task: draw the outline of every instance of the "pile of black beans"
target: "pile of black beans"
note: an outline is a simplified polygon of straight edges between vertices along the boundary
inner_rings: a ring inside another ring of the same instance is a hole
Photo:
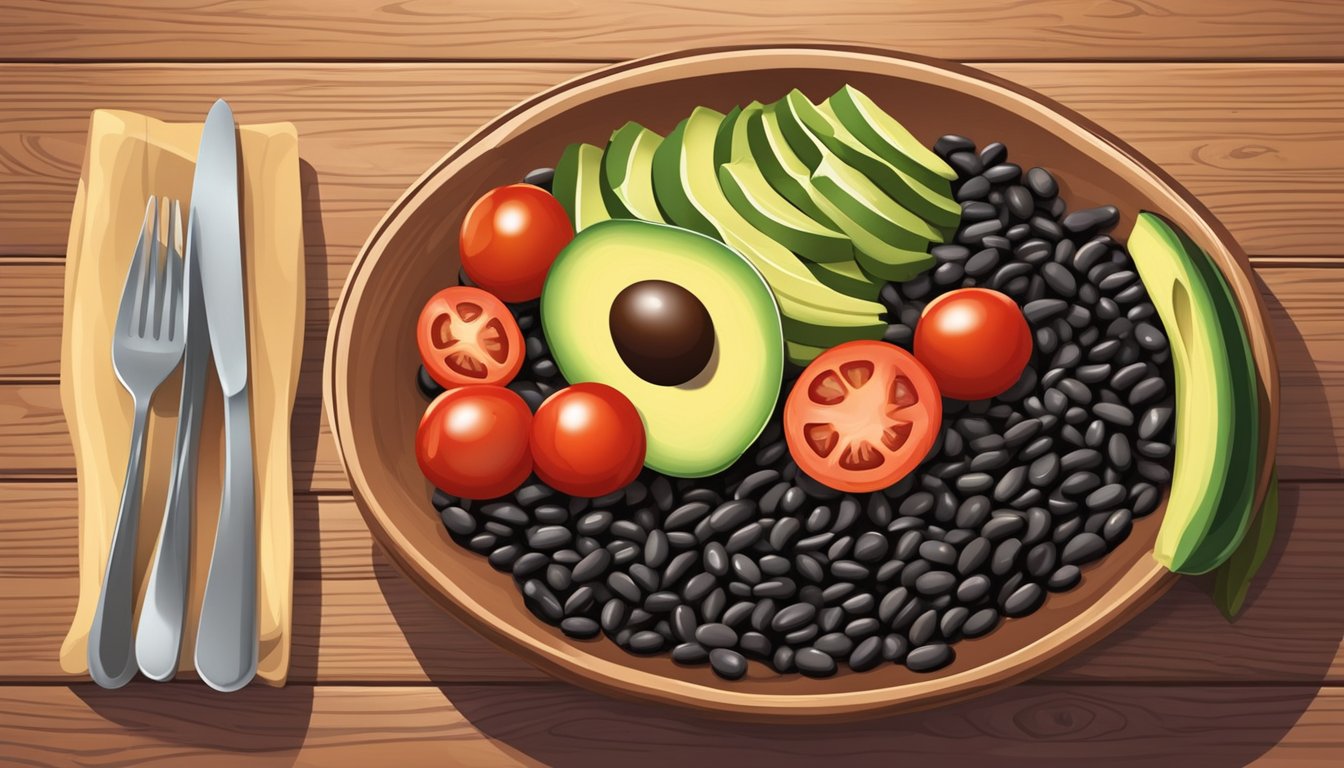
[[[884,286],[880,299],[889,310],[887,340],[908,348],[923,305],[947,290],[978,285],[1000,290],[1020,303],[1034,336],[1033,358],[1016,385],[994,399],[970,402],[944,400],[944,419],[937,442],[919,469],[882,493],[845,495],[802,474],[789,457],[778,409],[752,448],[731,468],[713,477],[679,480],[645,470],[628,488],[594,500],[563,495],[533,478],[510,497],[485,501],[461,499],[436,491],[432,501],[454,541],[487,557],[492,567],[512,575],[530,611],[575,639],[606,637],[633,654],[669,653],[678,664],[704,664],[727,680],[743,677],[752,658],[778,672],[822,676],[897,662],[916,672],[936,671],[954,661],[954,642],[989,634],[1004,620],[1031,615],[1050,593],[1073,589],[1084,576],[1081,569],[1127,539],[1133,520],[1153,512],[1170,480],[1173,380],[1165,334],[1125,249],[1105,233],[1117,223],[1118,211],[1106,206],[1069,213],[1050,172],[1011,164],[1002,143],[977,148],[962,136],[944,136],[934,148],[959,174],[953,188],[964,214],[954,242],[933,248],[937,266],[912,281]],[[533,303],[511,306],[527,338],[528,365],[512,385],[533,408],[564,382],[548,355]],[[421,388],[428,397],[439,392],[421,369]],[[546,186],[550,176],[537,170],[527,180]],[[785,375],[781,406],[798,372]]]

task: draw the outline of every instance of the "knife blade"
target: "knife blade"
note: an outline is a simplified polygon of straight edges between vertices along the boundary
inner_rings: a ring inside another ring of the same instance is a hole
[[[184,324],[186,337],[180,400],[174,454],[164,515],[135,636],[136,658],[140,671],[150,679],[161,682],[173,679],[178,668],[190,577],[191,541],[202,416],[210,353],[199,270],[199,246],[194,234],[197,222],[188,223],[184,263]],[[174,207],[173,215],[180,218],[180,209]],[[180,221],[174,229],[181,237]]]
[[[191,216],[200,253],[199,264],[207,328],[214,362],[225,399],[225,470],[219,520],[203,600],[194,657],[196,670],[203,680],[216,690],[231,691],[244,687],[256,673],[257,659],[255,509],[252,443],[249,402],[247,340],[238,186],[239,171],[235,120],[228,104],[221,98],[211,107],[202,132],[191,203]]]

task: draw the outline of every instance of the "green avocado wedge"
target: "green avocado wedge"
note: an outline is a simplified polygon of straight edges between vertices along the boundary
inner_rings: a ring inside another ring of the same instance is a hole
[[[741,110],[732,127],[733,137],[728,155],[730,159],[718,166],[718,177],[724,194],[736,210],[753,225],[804,259],[814,262],[839,262],[852,261],[854,257],[852,242],[845,235],[809,217],[786,199],[769,184],[752,158],[747,133],[750,117],[762,108],[759,103],[754,103]],[[716,145],[717,150],[725,132],[721,128]]]
[[[952,197],[950,183],[944,179],[932,187],[892,165],[868,148],[842,125],[837,117],[818,107],[796,89],[774,106],[781,126],[790,145],[809,168],[815,170],[827,153],[831,153],[867,177],[888,196],[910,211],[939,229],[951,231],[958,225],[962,208]]]
[[[817,177],[793,151],[785,138],[773,109],[767,108],[750,116],[748,124],[748,141],[756,164],[773,187],[800,210],[817,212],[822,219],[828,221],[850,238],[854,246],[855,260],[864,272],[877,279],[902,281],[910,279],[932,267],[934,259],[927,251],[903,247],[888,242],[862,224],[859,220],[882,216],[872,208],[874,197],[890,202],[883,193],[874,194],[870,182],[852,169],[836,174],[831,169],[844,167],[844,163],[832,157],[826,160],[830,164],[824,173],[833,183],[816,184]],[[858,186],[850,182],[856,177],[862,179]]]
[[[1230,334],[1223,318],[1237,311],[1220,275],[1211,280],[1207,254],[1155,213],[1141,212],[1128,239],[1128,248],[1162,322],[1169,342],[1176,379],[1174,469],[1165,515],[1154,548],[1154,557],[1175,573],[1202,573],[1214,568],[1240,540],[1253,511],[1259,412],[1255,396],[1258,384],[1253,364],[1248,365],[1249,350],[1233,350],[1245,343],[1243,330]]]
[[[1214,569],[1227,560],[1244,538],[1254,517],[1260,440],[1259,387],[1256,368],[1249,341],[1235,297],[1226,279],[1207,255],[1183,233],[1173,229],[1185,249],[1199,257],[1193,259],[1210,290],[1224,339],[1228,349],[1233,400],[1234,432],[1230,441],[1230,469],[1218,508],[1218,515],[1186,561],[1185,572],[1200,573]]]
[[[739,252],[760,271],[775,294],[782,314],[793,322],[832,329],[844,335],[846,328],[866,328],[876,321],[884,309],[880,304],[844,295],[819,283],[792,252],[757,229],[741,216],[723,194],[713,162],[714,138],[724,115],[706,108],[697,108],[675,128],[655,153],[653,164],[654,189],[662,208],[674,224],[720,239]]]
[[[873,277],[867,273],[853,260],[839,262],[811,263],[805,265],[819,282],[845,294],[867,300],[876,300],[885,281]]]
[[[823,103],[820,108],[834,115],[842,125],[869,149],[896,168],[904,171],[933,189],[941,189],[942,183],[956,180],[955,171],[915,137],[902,125],[874,103],[868,96],[850,85],[845,85]]]
[[[604,202],[599,179],[602,172],[602,149],[590,144],[569,144],[556,166],[552,187],[554,195],[568,213],[576,233],[594,224],[611,218]]]
[[[632,218],[655,222],[665,221],[654,197],[651,172],[653,154],[663,140],[661,136],[634,122],[628,122],[612,134],[603,156],[600,187],[605,205],[612,218]]]

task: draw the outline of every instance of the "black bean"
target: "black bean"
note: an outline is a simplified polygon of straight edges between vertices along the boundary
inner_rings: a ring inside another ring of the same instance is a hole
[[[752,595],[759,598],[789,599],[796,593],[796,586],[792,579],[785,577],[779,577],[759,583],[752,588]]]
[[[955,595],[958,601],[968,604],[972,604],[988,594],[991,584],[990,578],[982,573],[968,577],[958,585]]]
[[[1107,549],[1106,543],[1102,537],[1090,532],[1082,532],[1072,537],[1064,546],[1061,558],[1062,562],[1067,565],[1078,565],[1090,562],[1104,555]]]
[[[1119,506],[1124,500],[1126,496],[1126,490],[1124,486],[1117,484],[1107,484],[1088,494],[1084,501],[1089,510],[1100,511],[1109,510]]]
[[[980,534],[992,542],[998,542],[1021,533],[1025,526],[1025,521],[1015,514],[994,517],[981,527]]]
[[[957,173],[959,177],[974,176],[978,174],[983,170],[984,166],[979,157],[970,150],[952,152],[946,157],[947,162]]]
[[[964,244],[980,244],[981,240],[987,236],[998,234],[1003,230],[1003,223],[996,218],[983,221],[976,222],[962,228],[957,235],[957,242]]]
[[[946,666],[954,660],[955,656],[953,649],[945,643],[932,643],[912,649],[905,657],[905,664],[911,671],[920,672],[931,672]]]
[[[1028,187],[1038,198],[1045,199],[1054,198],[1059,192],[1058,183],[1046,169],[1034,167],[1026,172],[1025,180]]]
[[[728,553],[722,544],[715,542],[711,542],[704,547],[702,554],[704,566],[707,572],[717,576],[723,576],[727,574],[730,566]]]
[[[773,469],[763,469],[748,475],[738,486],[734,494],[734,499],[739,500],[753,498],[761,494],[770,486],[777,482],[780,476],[778,471]]]
[[[888,550],[888,539],[880,533],[873,531],[862,533],[853,546],[853,555],[858,561],[870,563],[881,560],[886,554]]]
[[[921,575],[915,582],[915,588],[920,594],[933,597],[952,592],[957,583],[956,577],[951,572],[934,570]]]
[[[1127,407],[1118,404],[1102,402],[1093,406],[1093,413],[1103,420],[1121,427],[1131,427],[1134,422],[1133,412]]]
[[[1138,427],[1138,436],[1145,440],[1151,440],[1163,432],[1170,420],[1173,410],[1169,407],[1154,407],[1145,411]]]
[[[1081,579],[1080,569],[1075,565],[1064,565],[1053,572],[1047,581],[1047,587],[1052,591],[1065,591],[1070,589],[1077,585]]]
[[[991,248],[987,248],[979,251],[969,258],[964,265],[964,269],[967,275],[978,278],[987,274],[997,266],[999,257],[998,250]]]
[[[738,499],[723,503],[708,517],[709,525],[715,532],[725,532],[736,529],[751,519],[757,511],[755,502],[745,499]]]
[[[1015,164],[1011,163],[999,163],[991,166],[987,166],[982,175],[989,180],[992,184],[1004,184],[1017,181],[1021,175],[1021,168]]]
[[[822,651],[812,647],[805,647],[794,652],[793,663],[802,674],[813,677],[824,677],[834,674],[836,670],[836,664],[833,658]]]
[[[1093,346],[1087,355],[1087,360],[1095,362],[1105,362],[1113,359],[1120,350],[1122,345],[1119,339],[1108,339]]]
[[[956,134],[948,134],[939,138],[934,145],[934,151],[940,157],[945,159],[954,152],[969,151],[974,151],[975,145],[970,139]]]
[[[734,628],[740,627],[754,615],[757,604],[744,600],[735,603],[722,612],[720,619],[721,623]]]
[[[1068,214],[1062,221],[1063,227],[1074,234],[1083,234],[1102,229],[1108,229],[1115,226],[1119,219],[1119,213],[1116,207],[1108,205],[1080,210]]]
[[[641,654],[651,654],[656,653],[664,648],[665,640],[659,633],[651,630],[642,630],[629,635],[628,647],[631,651]]]
[[[1171,478],[1170,470],[1158,463],[1144,460],[1139,460],[1137,463],[1138,474],[1144,479],[1154,483],[1165,484],[1169,482]]]
[[[849,560],[840,560],[830,564],[830,573],[837,578],[849,581],[856,581],[868,578],[871,573],[869,568],[855,561]]]
[[[1151,377],[1140,382],[1132,388],[1127,399],[1130,405],[1135,407],[1142,406],[1153,400],[1163,397],[1167,390],[1166,382],[1157,377]]]
[[[989,491],[994,485],[994,477],[984,472],[972,472],[957,478],[954,484],[959,492],[965,494],[979,494]]]
[[[738,643],[738,634],[731,627],[721,623],[712,622],[703,624],[696,628],[694,635],[695,641],[708,648],[730,648]]]
[[[1027,480],[1027,468],[1023,466],[1018,466],[1009,470],[998,482],[994,487],[993,498],[999,501],[1006,501],[1017,496],[1025,487]]]
[[[1170,455],[1171,451],[1171,446],[1165,443],[1153,441],[1139,440],[1136,445],[1138,453],[1142,456],[1151,459],[1163,459]]]
[[[564,613],[561,604],[553,592],[541,580],[531,579],[523,584],[522,591],[525,601],[530,609],[548,622],[557,623],[563,619]]]
[[[1022,545],[1020,539],[1010,538],[999,543],[995,548],[991,557],[991,572],[997,576],[1007,576],[1016,566],[1021,553]]]
[[[1041,606],[1045,598],[1045,592],[1037,583],[1027,583],[1014,590],[1003,603],[1004,614],[1011,617],[1022,617],[1034,612]]]
[[[711,506],[703,502],[692,502],[681,505],[671,512],[664,521],[664,528],[670,531],[688,528],[696,524],[710,512]]]
[[[592,587],[585,585],[574,590],[564,602],[564,612],[567,616],[585,613],[597,602]]]
[[[651,613],[667,613],[681,606],[681,597],[674,592],[668,591],[658,591],[650,594],[645,599],[643,603],[643,609]]]

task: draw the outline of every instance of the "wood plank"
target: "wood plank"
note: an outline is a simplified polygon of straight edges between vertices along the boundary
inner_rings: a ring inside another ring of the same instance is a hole
[[[229,97],[242,121],[292,120],[299,128],[302,156],[310,169],[305,227],[310,253],[324,254],[323,270],[310,274],[310,283],[343,274],[375,223],[406,186],[463,137],[517,101],[586,70],[593,65],[514,63],[507,64],[63,65],[0,65],[0,158],[0,255],[61,255],[64,251],[73,192],[82,160],[89,111],[101,105],[140,110],[168,120],[199,120],[208,94]],[[1035,88],[1092,117],[1164,167],[1202,198],[1252,253],[1277,256],[1336,255],[1344,235],[1344,189],[1337,182],[1344,173],[1344,104],[1336,97],[1344,88],[1344,65],[1314,64],[991,64],[984,68]],[[948,126],[974,132],[975,126]]]
[[[1338,446],[1344,443],[1344,330],[1339,321],[1338,298],[1344,291],[1344,268],[1262,266],[1256,270],[1269,292],[1270,318],[1278,347],[1283,388],[1279,464],[1285,479],[1333,479],[1344,477],[1344,461]],[[59,260],[11,262],[0,258],[0,347],[8,351],[4,359],[10,368],[27,376],[54,380],[58,374],[59,326],[62,266]],[[0,453],[0,477],[71,475],[74,459],[54,383],[4,384],[5,376],[0,374],[0,417]],[[320,382],[327,318],[339,285],[328,280],[325,290],[310,291],[308,333],[299,394],[294,419],[296,488],[310,490],[344,490],[349,488],[320,405]],[[26,304],[25,334],[10,334],[4,330],[10,302]]]
[[[961,0],[932,4],[915,0],[842,0],[821,5],[803,0],[776,0],[765,13],[746,1],[684,0],[675,4],[633,4],[610,0],[558,4],[524,0],[468,0],[451,3],[390,3],[350,0],[325,3],[320,14],[300,0],[238,0],[225,4],[192,4],[173,11],[149,0],[122,0],[114,10],[94,3],[49,3],[23,0],[10,3],[0,45],[7,59],[270,59],[276,57],[307,59],[410,59],[517,58],[621,59],[694,46],[812,41],[885,46],[949,58],[1004,59],[1338,58],[1344,31],[1344,10],[1330,0],[1298,1],[1230,0],[1214,5],[1195,0],[1130,3],[1097,3],[1084,0],[1017,1]]]
[[[986,698],[927,712],[834,724],[742,724],[652,705],[619,701],[563,685],[367,687],[291,686],[281,690],[250,688],[223,698],[200,685],[135,683],[117,692],[86,686],[0,688],[0,737],[7,759],[23,765],[166,766],[236,765],[242,749],[249,765],[382,765],[394,753],[397,766],[502,766],[506,765],[681,766],[696,764],[805,766],[838,761],[847,766],[890,766],[894,760],[955,765],[1035,766],[1046,764],[1105,766],[1160,765],[1335,764],[1344,746],[1344,690],[1312,687],[1022,687]]]
[[[1242,616],[1230,626],[1210,603],[1203,579],[1184,579],[1152,608],[1081,656],[1042,678],[1058,683],[1103,682],[1215,683],[1230,680],[1270,683],[1344,683],[1344,614],[1324,607],[1344,604],[1344,521],[1336,512],[1344,483],[1286,483],[1283,488],[1283,523],[1277,544]],[[542,680],[543,674],[489,643],[439,609],[397,573],[371,539],[351,499],[336,496],[300,497],[296,509],[295,625],[292,680],[299,682],[444,682]],[[0,483],[0,595],[0,680],[65,680],[55,656],[74,609],[76,561],[73,485],[61,483]]]

